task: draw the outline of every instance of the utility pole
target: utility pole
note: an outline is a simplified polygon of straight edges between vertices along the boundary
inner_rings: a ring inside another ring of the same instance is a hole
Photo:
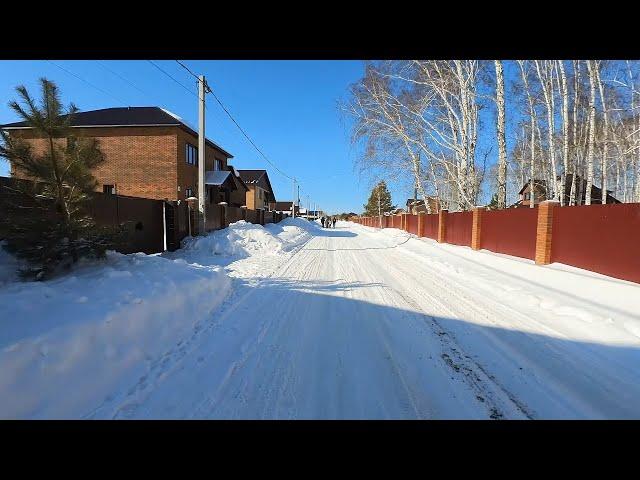
[[[205,115],[205,90],[208,89],[204,75],[198,76],[199,96],[199,123],[198,146],[198,198],[199,220],[199,234],[204,236],[206,223],[205,202]]]
[[[294,177],[293,180],[293,188],[292,207],[292,218],[295,218],[295,204],[296,186],[296,181]]]
[[[299,190],[300,192],[300,187],[298,183],[297,190],[297,203],[300,208],[300,195]]]

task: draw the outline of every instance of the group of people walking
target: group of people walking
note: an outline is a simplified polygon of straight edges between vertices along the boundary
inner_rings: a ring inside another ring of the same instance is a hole
[[[323,228],[335,228],[335,226],[337,219],[334,217],[324,217],[324,216],[320,218]]]

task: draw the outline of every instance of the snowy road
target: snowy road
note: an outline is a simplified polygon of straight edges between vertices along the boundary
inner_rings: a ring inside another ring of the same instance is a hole
[[[380,231],[344,222],[335,230],[321,230],[259,283],[238,277],[234,292],[211,321],[198,324],[190,336],[154,362],[138,382],[86,418],[424,418],[640,418],[640,286],[570,268],[536,267],[530,262],[414,238],[399,230]]]

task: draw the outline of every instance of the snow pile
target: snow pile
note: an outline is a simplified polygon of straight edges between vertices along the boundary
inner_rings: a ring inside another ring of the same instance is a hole
[[[147,372],[150,362],[182,340],[200,324],[210,318],[210,313],[223,302],[230,288],[230,279],[221,268],[190,265],[181,259],[172,260],[156,255],[133,254],[127,256],[110,251],[105,263],[81,266],[68,276],[45,282],[17,282],[5,284],[0,293],[0,418],[46,418],[77,417],[109,400],[109,394],[130,386]]]
[[[306,242],[317,228],[306,220],[288,218],[277,224],[268,224],[264,226],[248,223],[242,220],[231,224],[226,229],[215,231],[204,237],[187,238],[183,241],[182,250],[179,255],[187,261],[195,263],[211,264],[212,256],[223,256],[239,258],[245,258],[257,255],[271,255],[276,256],[289,251]]]

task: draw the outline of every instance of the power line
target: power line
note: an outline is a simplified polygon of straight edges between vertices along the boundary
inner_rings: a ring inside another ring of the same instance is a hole
[[[114,99],[121,104],[128,104],[125,102],[99,87],[93,84],[76,74],[53,62],[49,60],[46,61],[62,70],[68,74],[80,80],[95,89],[109,96]]]
[[[175,60],[178,64],[194,77],[198,80],[199,80],[199,77],[188,68],[184,63],[179,60]]]
[[[149,94],[138,87],[126,78],[115,71],[106,66],[103,62],[99,61],[96,60],[96,64],[97,63],[105,69],[125,82],[144,95],[148,97],[150,96]]]
[[[294,180],[294,177],[292,177],[283,172],[279,167],[269,160],[267,156],[263,152],[248,135],[231,114],[221,101],[212,90],[208,87],[208,92],[212,94],[214,98],[223,110],[240,131],[243,135],[263,158],[269,164],[277,171],[282,175],[290,180]],[[197,78],[198,78],[189,68],[180,61],[176,60],[177,63],[179,64],[192,75]]]
[[[150,60],[146,60],[150,63],[161,72],[183,88],[192,95],[194,95],[197,99],[198,97],[199,96],[190,89],[177,80],[163,69],[157,65],[157,64]]]

